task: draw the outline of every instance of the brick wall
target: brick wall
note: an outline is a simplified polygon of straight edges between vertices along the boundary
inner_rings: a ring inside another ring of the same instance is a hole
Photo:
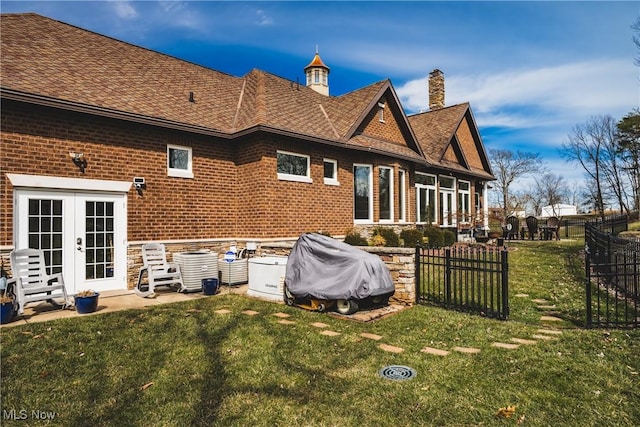
[[[380,107],[374,107],[363,122],[358,131],[366,135],[374,135],[377,137],[406,146],[405,139],[398,124],[397,118],[394,114],[388,103],[386,103],[383,114],[384,114],[384,121],[380,121]]]
[[[231,141],[86,115],[23,104],[4,100],[2,107],[0,166],[3,172],[132,182],[134,177],[145,177],[147,187],[140,196],[132,187],[128,194],[128,241],[217,239],[224,238],[261,238],[296,237],[306,231],[326,231],[334,235],[343,235],[353,224],[353,162],[368,163],[374,165],[374,220],[377,220],[378,165],[394,167],[395,214],[398,218],[398,168],[410,171],[411,165],[383,156],[347,150],[290,138],[257,136]],[[276,149],[310,155],[312,184],[278,180],[276,170]],[[166,144],[192,147],[194,179],[166,176]],[[13,188],[4,174],[0,179],[0,245],[13,245]],[[339,186],[325,185],[323,178],[323,158],[337,160]],[[87,162],[85,173],[81,173],[69,157],[69,152],[83,152]],[[413,191],[410,183],[407,187],[409,221],[413,211]]]

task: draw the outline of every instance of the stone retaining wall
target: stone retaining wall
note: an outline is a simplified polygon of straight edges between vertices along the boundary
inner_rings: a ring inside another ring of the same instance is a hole
[[[365,251],[379,256],[389,268],[396,290],[394,295],[391,299],[392,303],[409,306],[415,304],[415,262],[414,249],[408,248],[366,247],[358,247]],[[171,242],[164,242],[167,253],[168,261],[172,261],[172,254],[180,252],[207,250],[219,254],[219,259],[233,245],[239,250],[246,248],[246,241],[227,241]],[[296,240],[277,241],[257,242],[257,250],[250,256],[288,256]],[[142,263],[141,247],[143,242],[129,244],[128,253],[128,285],[130,289],[135,286]]]

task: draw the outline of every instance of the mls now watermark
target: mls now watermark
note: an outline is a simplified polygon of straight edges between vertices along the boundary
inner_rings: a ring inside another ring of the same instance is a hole
[[[57,413],[52,411],[32,410],[21,409],[21,410],[12,409],[10,410],[2,410],[2,418],[6,420],[53,420],[57,415]]]

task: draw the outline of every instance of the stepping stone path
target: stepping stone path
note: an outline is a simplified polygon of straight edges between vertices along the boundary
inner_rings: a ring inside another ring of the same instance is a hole
[[[388,352],[396,353],[400,353],[404,352],[404,349],[402,348],[389,345],[385,344],[380,344],[379,347],[381,349]]]
[[[361,337],[373,340],[378,341],[382,339],[382,336],[377,335],[375,334],[365,333],[361,333],[360,335]]]
[[[279,312],[277,313],[275,313],[272,315],[280,318],[287,318],[291,316],[291,315],[285,313]]]
[[[531,299],[531,301],[537,304],[537,309],[545,312],[545,314],[541,316],[540,321],[545,322],[561,322],[564,320],[556,316],[557,312],[552,311],[557,309],[556,304],[549,304],[549,301],[543,298],[537,298],[535,299]],[[524,296],[527,294],[518,294]]]
[[[450,351],[433,348],[429,347],[424,347],[421,351],[425,353],[440,356],[446,356],[450,354]]]
[[[514,350],[524,346],[537,344],[540,341],[544,342],[556,340],[563,334],[562,330],[541,328],[531,335],[531,339],[512,337],[510,342],[494,342],[490,344],[491,347],[509,350]],[[476,354],[481,352],[480,348],[460,346],[455,346],[451,350],[441,349],[430,347],[424,347],[420,351],[425,354],[443,357],[449,356],[453,352],[464,354]],[[332,317],[342,317],[366,322],[377,319],[398,309],[394,307],[383,313],[373,316],[369,313],[360,313],[359,317],[355,315],[349,316],[337,315]],[[320,322],[313,322],[308,325],[322,330],[319,334],[330,337],[342,336],[341,332],[329,330],[330,325]],[[278,318],[277,323],[284,325],[295,325],[296,321],[287,319],[292,315],[282,312],[278,312],[271,315]],[[404,348],[382,343],[377,346],[382,350],[387,352],[399,354],[405,352]],[[555,305],[544,305],[548,301],[544,299],[532,299],[531,301],[537,304],[539,309],[543,310],[556,309]],[[384,337],[376,334],[364,332],[358,335],[363,338],[375,341],[381,341]],[[563,320],[561,318],[549,315],[552,313],[547,313],[541,317],[541,321],[548,322],[558,322]],[[261,314],[257,311],[249,309],[240,312],[248,316],[256,316]],[[214,312],[222,315],[232,313],[230,309],[219,309]],[[519,298],[529,298],[529,294],[515,294]]]
[[[330,326],[324,323],[319,322],[315,322],[310,325],[319,328],[326,328]]]
[[[515,344],[498,342],[495,342],[491,344],[491,346],[499,348],[510,349],[515,349],[519,347],[520,346],[519,344]]]
[[[537,343],[537,341],[533,340],[522,339],[518,338],[511,338],[511,342],[512,341],[519,344],[528,345],[532,345]]]
[[[457,346],[453,348],[453,350],[461,353],[472,354],[480,353],[481,350],[477,348],[467,347],[459,347]]]

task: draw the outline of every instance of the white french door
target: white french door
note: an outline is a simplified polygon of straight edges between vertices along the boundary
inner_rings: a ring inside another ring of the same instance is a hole
[[[440,188],[440,218],[442,226],[451,226],[456,224],[455,211],[455,204],[454,191]]]
[[[73,294],[84,289],[102,290],[126,289],[126,194],[111,194],[52,191],[46,190],[16,190],[16,249],[31,248],[43,250],[49,273],[62,272],[68,293]]]

